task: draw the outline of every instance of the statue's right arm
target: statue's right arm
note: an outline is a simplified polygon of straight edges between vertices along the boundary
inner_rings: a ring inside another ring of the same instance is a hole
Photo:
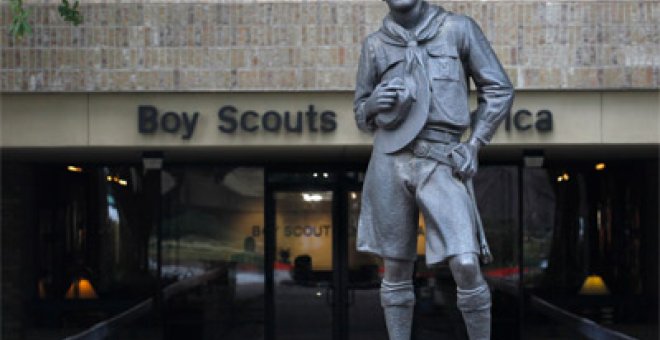
[[[375,114],[371,113],[367,111],[365,105],[377,85],[377,75],[373,49],[369,43],[368,38],[363,41],[356,79],[356,85],[354,105],[354,110],[356,122],[359,129],[369,132],[373,132],[376,128],[374,120]]]

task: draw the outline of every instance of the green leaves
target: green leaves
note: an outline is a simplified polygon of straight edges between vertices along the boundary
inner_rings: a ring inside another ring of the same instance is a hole
[[[10,0],[10,6],[12,14],[12,21],[9,27],[9,32],[15,37],[19,39],[23,37],[26,34],[31,34],[32,30],[30,25],[27,20],[29,12],[23,8],[22,0]]]
[[[68,0],[62,0],[62,4],[58,5],[58,10],[61,16],[64,20],[72,23],[76,26],[82,23],[83,18],[79,11],[78,7],[80,1],[76,0],[75,1],[72,7]]]
[[[23,0],[9,0],[12,16],[12,21],[9,27],[9,33],[16,38],[20,39],[27,34],[28,35],[32,33],[32,28],[28,21],[28,18],[30,14],[23,6]],[[83,21],[83,17],[80,12],[79,7],[79,1],[77,0],[72,4],[67,0],[62,0],[62,2],[58,7],[59,14],[64,20],[70,22],[76,26],[80,25]]]

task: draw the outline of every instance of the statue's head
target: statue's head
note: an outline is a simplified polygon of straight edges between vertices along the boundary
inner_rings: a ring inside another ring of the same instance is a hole
[[[422,0],[382,0],[386,2],[388,6],[391,11],[401,12],[404,13],[409,11],[415,7],[419,2],[422,2]]]

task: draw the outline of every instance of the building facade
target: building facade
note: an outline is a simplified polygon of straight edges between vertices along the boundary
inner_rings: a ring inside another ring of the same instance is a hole
[[[2,337],[9,339],[47,339],[82,334],[93,325],[119,339],[218,339],[373,339],[385,336],[378,303],[380,261],[355,251],[355,229],[362,183],[373,137],[356,129],[351,106],[361,39],[379,27],[387,6],[381,1],[83,1],[80,6],[85,21],[77,28],[60,20],[56,0],[25,1],[34,33],[19,40],[8,35],[11,13],[3,2],[0,20],[1,52],[2,250]],[[658,148],[660,141],[660,4],[656,1],[450,1],[433,1],[448,10],[473,17],[482,28],[517,90],[513,110],[481,155],[481,169],[476,181],[478,201],[496,261],[484,269],[494,293],[494,334],[496,338],[577,338],[579,332],[557,317],[557,310],[598,322],[602,332],[615,331],[645,340],[658,338]],[[445,268],[424,268],[424,224],[420,221],[418,252],[420,259],[415,278],[417,298],[415,337],[463,336],[452,297],[452,282]],[[555,310],[540,309],[538,301],[549,302]]]

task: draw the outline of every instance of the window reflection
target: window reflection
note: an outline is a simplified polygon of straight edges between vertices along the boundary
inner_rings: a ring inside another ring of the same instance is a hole
[[[30,257],[35,259],[36,264],[22,267],[25,277],[34,277],[35,284],[25,286],[35,289],[24,293],[37,299],[29,305],[29,321],[24,321],[24,325],[31,325],[23,331],[38,337],[46,334],[66,336],[112,316],[151,296],[156,280],[154,272],[149,271],[147,253],[149,235],[153,232],[150,222],[143,218],[144,206],[140,172],[133,166],[82,166],[78,165],[60,166],[41,166],[35,171],[34,184],[36,198],[35,205],[28,208],[35,212],[34,247]],[[18,247],[29,247],[32,241],[26,241]]]
[[[163,193],[162,276],[164,286],[179,287],[178,282],[184,283],[188,287],[180,291],[167,301],[166,332],[170,338],[186,338],[258,339],[263,337],[264,276],[263,267],[264,242],[263,223],[263,170],[259,168],[248,168],[173,166],[164,168],[161,189]]]
[[[511,166],[482,166],[474,179],[474,185],[477,202],[487,239],[493,255],[494,261],[488,265],[481,267],[486,277],[511,283],[517,281],[518,267],[518,220],[519,212],[518,198],[519,194],[518,185],[518,168]]]
[[[654,183],[657,188],[657,166],[641,162],[634,166],[612,162],[584,164],[552,167],[547,170],[549,178],[548,183],[556,197],[556,217],[549,226],[555,233],[545,238],[549,246],[546,272],[534,283],[534,292],[554,303],[579,315],[605,324],[614,329],[630,329],[644,339],[649,329],[643,325],[651,320],[657,321],[657,297],[657,288],[648,285],[657,282],[658,264],[657,246],[654,251],[649,250],[647,237],[653,235],[657,238],[657,191],[648,190]]]
[[[33,188],[24,195],[33,199],[16,202],[32,212],[34,223],[21,230],[19,251],[29,251],[32,261],[22,261],[14,275],[3,276],[3,288],[14,286],[13,293],[21,302],[6,306],[22,306],[23,314],[13,307],[2,310],[13,313],[15,329],[30,338],[61,338],[74,334],[155,298],[155,307],[136,314],[132,321],[114,329],[110,339],[180,338],[185,335],[200,339],[209,334],[221,334],[223,339],[263,338],[263,170],[259,168],[177,167],[164,170],[159,180],[137,166],[123,165],[114,166],[54,165],[27,168],[2,179],[20,180],[22,188]],[[158,277],[158,244],[162,247],[162,278]],[[31,280],[32,284],[17,285],[20,277]],[[16,334],[3,324],[3,332]],[[163,316],[166,322],[154,322]],[[157,230],[161,220],[162,234]],[[3,197],[8,193],[3,185]]]
[[[556,205],[557,199],[548,170],[541,168],[524,168],[523,173],[523,223],[524,229],[523,233],[524,277],[526,287],[533,287],[539,285],[547,268],[551,249],[556,218]],[[565,173],[562,176],[563,181],[568,181],[569,175]]]

